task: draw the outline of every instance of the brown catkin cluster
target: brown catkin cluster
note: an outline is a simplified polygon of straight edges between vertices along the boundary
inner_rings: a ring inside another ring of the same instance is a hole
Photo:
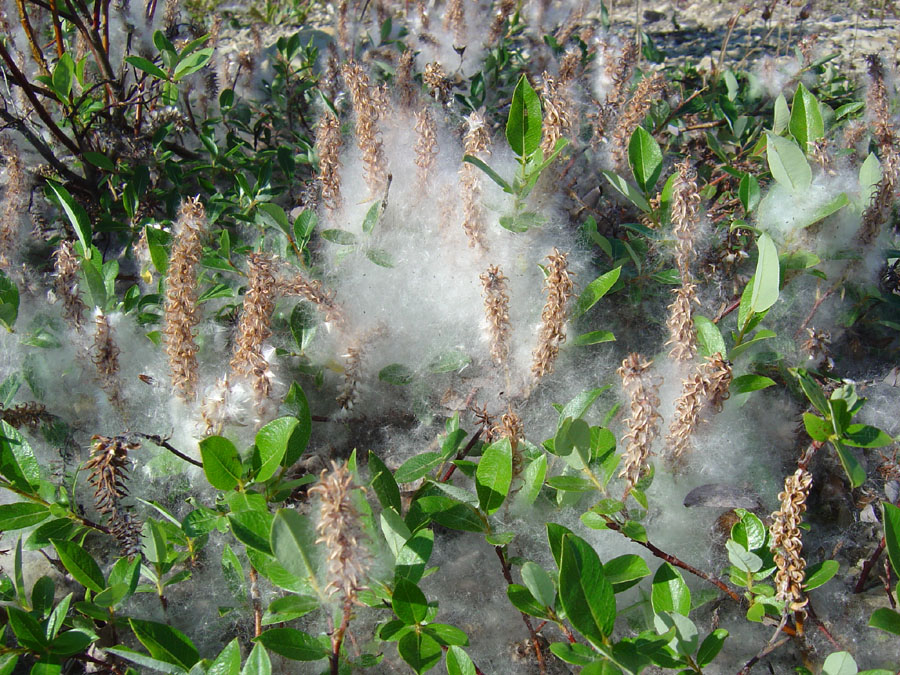
[[[692,279],[691,266],[696,257],[696,252],[694,244],[699,222],[699,209],[701,200],[698,189],[697,180],[697,173],[687,158],[677,165],[677,176],[673,184],[672,196],[671,217],[676,245],[676,261],[683,283],[689,283]]]
[[[561,85],[566,85],[573,81],[577,75],[581,62],[581,55],[580,50],[573,48],[567,49],[563,57],[560,61],[558,76],[559,81]]]
[[[633,352],[626,357],[617,371],[622,380],[623,388],[628,396],[631,415],[625,423],[629,431],[623,437],[627,442],[624,457],[623,467],[619,475],[626,482],[623,500],[648,471],[648,459],[651,453],[651,446],[658,433],[658,425],[662,418],[657,411],[660,404],[657,393],[659,387],[651,381],[647,372],[652,362],[643,359],[640,354]]]
[[[425,187],[428,183],[438,154],[437,129],[435,120],[430,108],[426,106],[415,114],[416,124],[415,123],[416,140],[414,148],[415,154],[415,163],[417,167],[417,178],[419,185]]]
[[[451,84],[442,65],[437,61],[426,64],[423,74],[423,82],[428,88],[432,96],[438,101],[443,103],[447,101],[449,97],[451,88]]]
[[[379,118],[378,91],[370,85],[369,77],[358,63],[350,61],[342,66],[342,74],[349,89],[356,118],[356,129],[357,141],[365,171],[365,178],[371,197],[383,191],[387,179],[386,160],[384,154],[382,141],[377,126]]]
[[[122,407],[123,403],[118,379],[119,365],[118,357],[121,352],[115,342],[109,320],[103,313],[98,311],[95,318],[95,332],[93,344],[91,350],[91,358],[97,370],[98,378],[101,388],[106,392],[109,402],[116,407]]]
[[[640,81],[635,91],[619,117],[616,128],[612,135],[612,157],[615,166],[620,167],[624,165],[627,157],[627,147],[633,133],[644,119],[653,102],[659,98],[665,88],[665,81],[661,73],[655,73],[652,77],[646,77]]]
[[[693,327],[693,305],[699,303],[691,269],[692,264],[696,258],[694,243],[698,229],[700,198],[696,181],[697,173],[688,160],[684,160],[677,165],[677,174],[673,186],[671,213],[676,251],[676,262],[681,278],[682,284],[680,288],[674,290],[675,299],[669,306],[669,317],[667,323],[671,337],[667,343],[673,345],[670,356],[679,361],[690,360],[696,354],[696,339]]]
[[[13,254],[17,247],[19,235],[19,220],[25,208],[26,183],[24,170],[19,152],[15,145],[7,139],[3,138],[0,144],[0,151],[6,155],[6,167],[7,179],[3,197],[4,201],[2,212],[0,216],[0,270],[10,268]]]
[[[195,271],[202,252],[202,239],[206,225],[205,209],[198,199],[187,199],[182,204],[174,230],[174,240],[166,278],[165,325],[163,330],[173,386],[180,397],[186,400],[193,398],[198,378],[197,346],[194,339],[194,329],[200,320],[197,304]]]
[[[697,366],[691,376],[682,383],[682,392],[675,405],[675,415],[670,427],[667,441],[669,445],[668,454],[669,462],[676,467],[682,462],[685,454],[690,448],[690,439],[699,424],[701,414],[707,406],[719,413],[725,401],[729,396],[729,388],[732,378],[732,369],[730,363],[725,360],[720,353],[716,353]]]
[[[550,156],[561,138],[568,137],[572,127],[572,105],[563,85],[555,81],[548,73],[543,72],[542,101],[544,107],[543,136],[540,146],[545,158]]]
[[[340,153],[342,142],[339,120],[332,110],[327,109],[318,123],[315,146],[319,161],[319,173],[318,177],[321,185],[322,200],[328,210],[332,212],[339,210],[342,204],[342,199],[340,185]]]
[[[110,437],[96,435],[91,438],[93,444],[91,455],[83,468],[91,472],[88,477],[88,482],[94,489],[94,500],[97,510],[108,517],[108,526],[112,535],[117,539],[124,554],[133,558],[140,550],[140,526],[123,507],[120,502],[127,496],[127,481],[130,462],[128,456],[129,451],[140,448],[140,444],[129,440],[122,436]]]
[[[407,49],[401,55],[394,76],[394,88],[397,93],[398,100],[401,106],[408,109],[412,107],[417,98],[418,91],[413,78],[413,72],[415,60],[415,52],[411,49]]]
[[[804,581],[806,563],[802,556],[802,540],[800,528],[802,516],[806,509],[806,501],[812,482],[812,476],[806,469],[798,468],[793,475],[786,477],[784,491],[778,494],[781,504],[779,511],[773,513],[770,529],[771,547],[777,569],[775,576],[776,600],[786,605],[794,612],[803,610],[808,601],[803,592],[802,586]]]
[[[567,255],[555,249],[548,257],[547,274],[544,285],[548,295],[541,316],[542,321],[539,332],[537,348],[534,350],[531,370],[536,381],[551,372],[561,344],[566,340],[565,326],[567,301],[573,295],[574,285],[567,264]]]
[[[520,417],[510,407],[507,412],[501,416],[501,423],[491,430],[491,436],[509,439],[512,453],[512,460],[513,476],[517,476],[521,471],[524,463],[524,459],[520,447],[520,442],[525,439],[524,432],[524,426]]]
[[[464,0],[448,0],[445,11],[443,23],[445,30],[452,31],[454,36],[455,44],[460,46],[464,46],[466,42],[466,21]]]
[[[83,313],[87,308],[81,297],[78,287],[78,281],[79,263],[70,241],[62,240],[54,255],[55,259],[54,263],[55,271],[54,289],[57,297],[62,299],[65,320],[75,329],[80,332],[83,326]]]
[[[612,82],[611,90],[607,93],[605,101],[599,104],[594,124],[594,143],[605,140],[605,134],[610,123],[625,104],[626,96],[634,67],[639,51],[639,46],[633,39],[625,44],[619,59],[608,58],[605,76]],[[612,50],[603,42],[601,45],[607,53]]]
[[[16,429],[25,426],[33,431],[42,423],[50,423],[53,418],[44,405],[36,402],[24,402],[16,405],[10,408],[5,408],[0,404],[0,419]]]
[[[350,411],[358,400],[359,396],[360,383],[363,377],[364,361],[369,345],[369,340],[362,339],[355,344],[349,347],[343,357],[345,361],[342,382],[339,393],[336,400],[342,410]]]
[[[501,365],[506,362],[510,349],[509,342],[510,332],[509,309],[509,298],[507,290],[507,279],[503,274],[499,266],[493,264],[480,277],[483,286],[484,306],[490,338],[490,351],[492,359],[496,365]]]
[[[484,212],[481,202],[482,187],[477,168],[468,163],[464,163],[459,171],[459,179],[463,205],[463,227],[471,247],[485,248],[485,233]],[[464,137],[464,153],[484,160],[490,153],[490,139],[484,118],[479,112],[473,112],[467,119],[469,127]]]
[[[666,344],[674,345],[670,352],[670,357],[678,361],[686,361],[691,359],[696,353],[697,348],[692,316],[694,304],[700,304],[696,294],[696,285],[692,283],[683,283],[681,287],[674,290],[675,300],[668,306],[669,314],[667,321],[670,337]]]
[[[332,471],[323,470],[318,482],[309,490],[309,494],[320,498],[319,522],[316,526],[318,537],[315,543],[325,545],[328,583],[325,591],[332,593],[339,593],[345,604],[354,602],[361,587],[368,567],[368,555],[360,541],[362,534],[358,512],[352,501],[352,490],[366,490],[354,485],[351,473],[346,466],[332,462]]]
[[[890,114],[889,100],[885,83],[883,66],[878,56],[872,55],[868,57],[870,85],[867,100],[867,105],[872,117],[873,134],[878,145],[881,164],[882,175],[870,202],[863,215],[862,224],[857,236],[861,243],[868,244],[876,238],[882,226],[889,218],[893,207],[895,192],[900,180],[900,149]]]
[[[233,354],[230,365],[234,374],[251,378],[258,410],[264,406],[271,392],[272,374],[268,362],[263,355],[262,346],[265,340],[271,335],[270,320],[275,304],[276,281],[273,273],[274,263],[267,255],[252,252],[248,257],[249,273],[249,287],[244,296],[237,337],[234,344]]]
[[[337,7],[337,24],[338,44],[342,52],[348,53],[351,47],[351,40],[349,26],[349,0],[340,0]]]
[[[340,307],[333,301],[334,294],[325,291],[321,282],[317,280],[309,280],[297,273],[290,279],[279,279],[277,283],[280,290],[283,294],[301,297],[315,305],[318,310],[323,313],[327,322],[339,324],[343,324],[343,314]]]
[[[499,0],[494,3],[493,17],[488,33],[487,44],[492,45],[497,43],[504,34],[504,31],[507,21],[515,9],[515,0]]]

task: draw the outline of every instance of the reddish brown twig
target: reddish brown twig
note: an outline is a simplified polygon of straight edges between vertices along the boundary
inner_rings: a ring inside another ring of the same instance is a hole
[[[546,674],[546,667],[544,661],[537,634],[529,618],[524,612],[520,612],[530,636],[534,648],[540,671],[542,675]],[[504,553],[502,546],[496,546],[495,551],[500,561],[504,577],[509,587],[514,584],[509,565]]]
[[[883,536],[872,555],[865,561],[859,578],[854,588],[854,594],[862,593],[867,580],[873,568],[884,550],[886,546],[886,541]]]
[[[606,523],[609,528],[621,534],[633,542],[649,550],[653,555],[702,579],[710,583],[718,588],[736,602],[741,603],[741,597],[734,591],[730,589],[724,582],[664,551],[660,549],[648,541],[641,541],[633,538],[621,530],[621,525],[610,517],[605,517]]]

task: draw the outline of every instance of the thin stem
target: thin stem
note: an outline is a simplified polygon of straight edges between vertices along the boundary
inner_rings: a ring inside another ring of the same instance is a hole
[[[6,64],[12,76],[21,87],[35,111],[53,135],[71,152],[76,156],[80,155],[81,150],[58,126],[46,109],[38,100],[27,78],[20,70],[5,47],[0,42],[0,56]]]
[[[49,76],[50,72],[44,55],[37,41],[34,31],[25,8],[24,0],[16,0],[16,4],[20,19],[20,23],[25,34],[34,58],[40,69],[42,74]]]
[[[480,429],[474,433],[465,447],[457,453],[456,460],[460,460],[466,457],[473,448],[475,444],[478,440],[482,432],[482,429]],[[440,482],[447,482],[456,470],[456,465],[452,464],[444,475],[440,480]]]
[[[51,504],[38,496],[18,488],[10,482],[0,478],[0,489],[5,489],[40,505],[50,508]],[[112,534],[109,529],[102,525],[88,519],[69,512],[66,517],[84,526],[98,531],[108,535]]]
[[[149,440],[160,447],[162,447],[181,459],[197,467],[202,468],[203,464],[181,452],[168,443],[168,441],[157,435],[153,435],[140,433],[135,433],[136,436]]]
[[[873,553],[865,562],[853,592],[856,594],[863,592],[867,580],[871,572],[885,548],[886,546],[886,540],[883,536],[881,540]]]
[[[692,574],[714,585],[736,602],[741,603],[741,597],[727,586],[724,582],[664,551],[660,549],[648,541],[640,541],[631,537],[622,531],[621,525],[616,521],[609,517],[605,516],[606,523],[609,528],[621,534],[633,542],[649,550],[653,555],[687,571]]]
[[[339,675],[340,669],[340,652],[344,637],[350,621],[352,605],[351,599],[347,597],[344,604],[341,624],[336,632],[332,635],[332,653],[330,659],[331,675]]]
[[[529,618],[524,612],[520,612],[532,641],[541,674],[545,675],[546,669],[543,656],[537,636],[533,626]],[[504,577],[507,583],[509,587],[514,583],[509,565],[501,546],[496,546],[495,551],[500,561]]]
[[[258,573],[252,564],[249,568],[250,590],[251,601],[254,617],[254,637],[259,637],[262,632],[262,614],[261,601],[258,580]]]

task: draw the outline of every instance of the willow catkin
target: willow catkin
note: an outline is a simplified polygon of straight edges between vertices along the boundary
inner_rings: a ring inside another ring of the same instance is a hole
[[[628,144],[633,133],[646,116],[653,102],[659,98],[665,88],[665,80],[659,72],[641,80],[619,117],[616,127],[612,135],[612,158],[615,166],[620,167],[625,164]]]
[[[543,72],[542,101],[544,109],[543,118],[543,136],[540,146],[545,158],[551,155],[560,139],[568,137],[572,127],[572,106],[564,87],[553,79],[548,72]]]
[[[677,361],[689,361],[697,352],[696,337],[693,325],[693,304],[700,304],[696,294],[696,285],[692,283],[686,283],[674,290],[675,299],[668,307],[669,315],[667,322],[670,336],[665,345],[672,345],[669,356]]]
[[[672,195],[671,216],[676,248],[676,262],[683,283],[690,283],[692,279],[691,266],[696,258],[695,242],[699,221],[699,209],[701,200],[698,189],[697,180],[697,173],[688,159],[677,164],[677,175],[673,183]]]
[[[202,239],[206,226],[205,210],[199,198],[184,200],[174,227],[174,241],[167,271],[166,282],[165,321],[163,330],[170,367],[172,383],[177,394],[183,399],[188,400],[194,397],[198,376],[197,346],[194,337],[194,330],[199,322],[195,275],[202,251]]]
[[[341,208],[342,202],[340,183],[340,151],[342,143],[339,120],[332,110],[327,109],[320,119],[317,129],[315,146],[319,161],[319,181],[321,185],[322,200],[328,210],[334,212]]]
[[[520,417],[510,407],[507,412],[501,416],[501,423],[491,430],[491,436],[495,438],[498,437],[509,440],[512,454],[512,461],[513,477],[518,476],[521,472],[524,462],[524,458],[520,446],[521,442],[525,440],[524,431],[524,426]]]
[[[401,55],[394,76],[394,88],[397,93],[398,100],[401,106],[408,109],[412,107],[416,102],[418,91],[413,78],[413,70],[415,62],[415,52],[411,49],[406,49]]]
[[[278,278],[277,283],[280,292],[286,295],[292,295],[301,297],[313,304],[317,310],[323,313],[326,321],[340,325],[343,323],[343,313],[339,305],[334,302],[334,294],[325,291],[321,282],[317,280],[308,280],[298,272],[290,279]]]
[[[802,611],[808,602],[803,592],[806,564],[802,554],[802,537],[800,527],[802,516],[806,509],[806,502],[812,482],[812,475],[805,468],[798,468],[793,475],[786,477],[783,492],[779,493],[781,504],[780,509],[772,514],[772,523],[770,527],[771,549],[777,569],[775,574],[776,600],[784,604],[793,612]]]
[[[482,187],[481,179],[475,166],[465,162],[459,170],[459,180],[463,205],[463,228],[468,239],[470,247],[486,248],[485,237],[484,211],[481,202]],[[490,153],[490,139],[484,118],[480,113],[476,111],[467,116],[468,130],[464,137],[464,154],[486,159]]]
[[[82,300],[78,286],[79,261],[74,252],[72,242],[63,239],[54,254],[54,265],[55,271],[54,288],[56,296],[63,301],[63,311],[65,320],[79,333],[83,328],[83,315],[87,307]]]
[[[633,352],[626,357],[617,371],[622,380],[623,387],[629,399],[630,416],[625,423],[628,431],[623,438],[627,443],[623,458],[623,467],[618,477],[625,479],[624,499],[649,469],[648,462],[652,444],[658,433],[658,425],[662,418],[657,411],[660,404],[657,393],[659,387],[651,381],[647,372],[652,362],[644,359],[640,354]]]
[[[419,112],[415,113],[416,125],[415,123],[416,140],[414,148],[415,154],[415,163],[417,167],[417,181],[422,188],[427,186],[435,164],[438,152],[437,133],[437,128],[435,120],[430,108],[425,105]]]
[[[612,83],[604,101],[599,104],[594,123],[594,143],[605,140],[609,124],[624,105],[628,88],[639,51],[639,47],[636,41],[630,40],[625,45],[618,59],[609,58],[605,71],[607,79]],[[610,51],[609,46],[602,42],[601,46]]]
[[[350,92],[356,119],[356,129],[357,143],[362,157],[366,182],[371,196],[379,195],[384,189],[387,179],[386,161],[381,138],[377,125],[379,119],[378,90],[370,85],[369,77],[358,63],[350,61],[342,66],[342,74]]]
[[[95,333],[91,353],[91,359],[96,368],[99,382],[101,387],[105,392],[110,403],[119,409],[124,405],[118,380],[120,351],[113,336],[112,329],[107,316],[98,310],[95,316]]]
[[[5,408],[0,404],[0,420],[17,429],[24,426],[33,431],[36,430],[41,423],[49,424],[53,420],[53,416],[47,411],[45,405],[35,402],[23,402],[15,405],[9,408]]]
[[[872,131],[879,149],[882,175],[869,204],[863,214],[862,223],[856,238],[863,244],[868,244],[874,240],[890,216],[895,199],[896,188],[900,182],[900,146],[890,113],[890,107],[881,60],[872,54],[868,59],[868,71],[870,83],[867,99],[867,104],[872,120]]]
[[[127,487],[128,473],[130,468],[129,451],[139,449],[141,445],[122,436],[110,437],[95,435],[92,439],[92,447],[91,456],[84,465],[84,470],[90,471],[88,482],[94,489],[94,502],[97,510],[108,518],[108,529],[118,542],[123,554],[132,558],[140,552],[140,525],[123,506],[120,501],[128,495]]]
[[[267,255],[252,252],[248,257],[249,273],[249,287],[244,295],[243,304],[238,326],[238,334],[234,344],[233,353],[230,365],[233,372],[237,375],[247,377],[251,380],[258,410],[261,411],[270,396],[273,376],[269,364],[262,351],[264,341],[271,335],[270,320],[275,304],[276,281],[273,272],[273,261]]]
[[[448,0],[445,11],[443,25],[445,30],[453,32],[455,45],[462,46],[466,45],[466,21],[464,0]]]
[[[488,33],[487,44],[492,45],[496,44],[504,35],[504,31],[507,21],[514,11],[516,5],[515,0],[498,0],[494,3],[493,16],[492,21]]]
[[[349,0],[340,0],[337,7],[337,24],[338,44],[342,52],[347,53],[351,50],[351,40],[349,24]]]
[[[498,265],[491,265],[480,277],[483,289],[485,316],[487,320],[490,343],[490,351],[493,362],[498,366],[506,363],[510,350],[509,339],[510,335],[509,300],[506,278]]]
[[[6,182],[3,198],[4,202],[0,219],[0,270],[7,269],[12,266],[12,258],[18,246],[20,217],[25,209],[26,184],[25,173],[18,149],[13,143],[3,137],[0,141],[0,149],[6,156]]]
[[[326,575],[328,580],[326,592],[339,594],[345,604],[352,604],[362,587],[369,564],[369,556],[361,541],[363,535],[358,512],[353,502],[352,494],[355,489],[365,492],[365,488],[354,485],[352,475],[347,466],[332,462],[331,471],[323,470],[318,482],[308,490],[310,495],[320,497],[319,520],[316,526],[318,537],[315,544],[321,544],[326,554]]]
[[[691,445],[691,437],[699,424],[703,410],[710,407],[716,412],[720,412],[729,395],[729,388],[732,378],[731,364],[724,359],[720,353],[716,353],[697,366],[690,377],[682,382],[682,392],[675,405],[675,415],[670,427],[667,439],[669,446],[667,455],[670,463],[676,467],[681,464]]]
[[[450,96],[451,84],[442,65],[436,61],[426,64],[422,77],[424,83],[433,98],[442,103],[447,102]]]
[[[541,315],[542,320],[538,337],[538,344],[533,354],[531,371],[536,381],[552,371],[554,362],[558,355],[559,347],[566,339],[565,325],[566,317],[566,307],[568,300],[573,294],[574,285],[567,264],[567,255],[554,248],[553,252],[548,256],[547,273],[544,284],[548,296]]]
[[[336,401],[343,411],[350,411],[359,400],[361,383],[364,375],[366,358],[374,342],[386,333],[386,327],[382,324],[378,324],[356,340],[353,344],[349,346],[343,356],[344,360],[344,370],[342,376],[342,381]]]

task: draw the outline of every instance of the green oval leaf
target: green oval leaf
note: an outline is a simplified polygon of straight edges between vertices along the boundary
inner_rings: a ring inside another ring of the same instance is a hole
[[[691,599],[690,590],[677,569],[667,562],[659,567],[653,579],[651,594],[651,602],[654,612],[672,612],[688,617],[691,607]]]
[[[53,540],[53,544],[63,565],[76,581],[86,588],[98,593],[105,589],[105,581],[104,576],[98,564],[84,549],[74,542],[69,541]]]
[[[813,94],[807,90],[803,84],[799,83],[793,99],[789,124],[789,130],[804,151],[808,154],[811,150],[814,143],[824,137],[825,132],[824,125],[819,103]]]
[[[517,84],[513,94],[506,129],[506,135],[508,143],[515,154],[520,157],[527,157],[534,153],[540,145],[542,130],[542,119],[540,99],[528,81],[526,76],[522,75]]]
[[[259,453],[260,467],[254,479],[262,483],[272,477],[280,465],[288,447],[292,435],[299,423],[297,417],[282,417],[265,424],[257,433],[255,439],[256,447]]]
[[[591,282],[582,292],[577,300],[575,308],[573,312],[573,317],[579,317],[585,313],[598,302],[601,298],[605,296],[618,280],[621,272],[621,266],[603,274]]]
[[[0,532],[5,531],[10,531],[29,527],[41,522],[51,515],[48,508],[42,504],[29,502],[16,502],[16,503],[0,505]]]
[[[780,269],[777,249],[772,239],[767,233],[763,233],[757,240],[758,256],[756,271],[752,280],[750,300],[750,314],[763,312],[772,307],[778,299],[780,284]]]
[[[134,634],[149,652],[152,657],[168,663],[177,665],[188,670],[199,660],[199,653],[187,636],[173,627],[157,622],[129,618],[128,620]]]
[[[658,144],[652,135],[643,126],[638,126],[633,133],[628,145],[628,157],[635,179],[644,192],[650,192],[655,185],[661,173],[663,162],[663,156]]]
[[[242,467],[240,457],[236,448],[232,442],[226,438],[219,436],[210,436],[200,441],[199,445],[204,472],[209,483],[214,487],[220,490],[226,491],[234,489],[240,481],[242,474]]]
[[[571,624],[595,646],[602,648],[605,640],[612,632],[616,614],[616,602],[612,586],[604,575],[602,563],[594,550],[587,542],[573,534],[566,534],[562,537],[561,558],[559,573],[559,590],[560,602]]]
[[[357,241],[356,235],[351,232],[339,229],[326,229],[321,232],[322,238],[333,243],[341,245],[355,245]]]
[[[256,639],[268,649],[291,660],[302,661],[315,661],[325,658],[328,654],[318,640],[306,633],[292,628],[275,628],[264,632]]]
[[[279,509],[272,522],[270,538],[272,551],[280,564],[290,573],[301,578],[315,579],[316,570],[316,536],[309,519],[292,509]]]
[[[826,560],[809,567],[806,571],[806,578],[804,584],[804,588],[808,591],[823,585],[833,577],[839,569],[839,563],[834,560]]]
[[[407,625],[415,625],[424,621],[428,611],[427,600],[425,596],[415,583],[402,577],[396,580],[395,586],[392,596],[392,608],[397,617]]]
[[[550,575],[540,566],[533,562],[529,561],[524,563],[521,569],[521,574],[523,582],[535,599],[545,607],[554,607],[556,596],[556,590]]]
[[[512,453],[510,441],[507,437],[492,444],[485,449],[476,470],[476,492],[478,496],[480,508],[490,514],[498,510],[507,496],[512,481]]]
[[[90,220],[86,211],[72,196],[65,187],[47,179],[46,184],[63,210],[69,222],[73,228],[79,240],[84,258],[89,260],[92,254],[91,245],[92,233]]]
[[[774,179],[780,184],[795,194],[802,192],[809,188],[812,180],[812,173],[808,162],[803,152],[797,144],[780,136],[768,132],[767,137],[767,157],[768,165]]]

